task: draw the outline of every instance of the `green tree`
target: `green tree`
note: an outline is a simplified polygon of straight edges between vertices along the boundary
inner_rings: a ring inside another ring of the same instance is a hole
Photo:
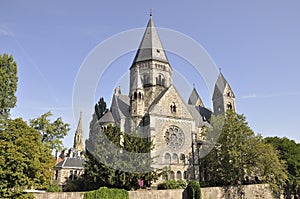
[[[288,179],[284,188],[284,193],[286,198],[300,198],[300,144],[295,142],[294,140],[291,140],[285,137],[284,138],[274,137],[268,137],[264,139],[267,141],[265,142],[272,144],[277,151],[279,152],[279,156],[281,160],[286,162],[287,166],[286,173],[287,171]]]
[[[6,54],[1,55],[0,53],[0,106],[0,119],[3,118],[8,118],[11,108],[15,107],[17,99],[15,95],[17,88],[18,77],[17,76],[17,65],[15,61],[14,60],[12,55],[9,56]]]
[[[231,111],[227,111],[225,118],[221,115],[211,117],[211,124],[217,126],[221,123],[220,120],[225,119],[220,136],[215,147],[213,149],[201,162],[201,166],[204,171],[204,182],[208,183],[209,186],[224,186],[244,184],[262,182],[271,184],[274,192],[279,192],[285,182],[286,177],[284,170],[284,164],[279,160],[275,150],[270,144],[266,144],[261,136],[256,136],[248,125],[244,116],[243,115],[239,115]],[[208,136],[213,130],[211,127],[208,131]]]
[[[101,97],[97,103],[95,105],[95,112],[97,116],[98,121],[107,111],[108,111],[106,103],[103,97]]]
[[[51,154],[49,148],[42,144],[40,134],[34,129],[28,126],[22,119],[18,118],[13,120],[9,119],[5,120],[0,120],[0,198],[17,198],[22,197],[23,190],[29,188],[35,188],[40,189],[45,188],[49,185],[52,174],[51,170],[55,164],[55,160]]]
[[[86,186],[92,189],[96,189],[101,186],[124,188],[128,190],[139,187],[138,182],[139,179],[143,179],[148,186],[152,180],[157,178],[156,172],[142,172],[146,170],[149,170],[151,159],[147,154],[153,147],[153,143],[146,138],[139,138],[136,133],[122,135],[120,131],[119,127],[109,125],[105,130],[98,134],[98,138],[89,139],[86,141],[87,151],[86,155],[87,159],[85,166],[85,172]],[[131,156],[130,152],[135,154],[139,153],[143,154],[140,156],[135,156],[135,159]],[[114,162],[115,167],[110,167],[111,162]],[[123,168],[123,171],[114,168]],[[124,172],[132,170],[137,172]],[[121,145],[121,137],[124,138]],[[140,168],[139,172],[135,169]]]
[[[85,172],[84,176],[86,189],[90,190],[93,189],[97,189],[101,186],[114,187],[118,187],[117,171],[104,163],[107,158],[114,158],[120,155],[120,150],[115,150],[121,148],[120,143],[121,132],[119,128],[114,126],[109,125],[104,131],[102,131],[95,136],[89,138],[86,142],[86,158],[87,158],[85,166]],[[109,143],[112,142],[116,147],[116,149],[111,149]],[[115,162],[118,163],[117,159]]]
[[[40,117],[33,119],[30,120],[30,126],[40,132],[41,136],[41,141],[51,149],[51,151],[56,150],[56,151],[60,151],[63,149],[63,145],[62,141],[63,139],[67,134],[70,129],[69,127],[70,125],[66,123],[63,122],[61,117],[59,117],[55,120],[52,123],[49,118],[53,115],[49,110],[49,112],[42,114]]]

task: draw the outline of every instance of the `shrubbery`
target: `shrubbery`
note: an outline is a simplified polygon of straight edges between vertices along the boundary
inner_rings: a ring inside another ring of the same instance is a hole
[[[186,188],[188,196],[189,199],[201,199],[201,194],[200,183],[199,185],[198,181],[193,180],[191,181],[190,181]]]
[[[62,192],[63,191],[61,187],[57,184],[50,184],[47,189],[47,192]]]
[[[119,199],[129,199],[129,196],[128,191],[121,189],[113,188],[101,187],[100,189],[88,192],[87,191],[84,195],[84,199]]]
[[[185,189],[187,185],[186,181],[182,180],[174,181],[176,180],[167,180],[166,182],[158,184],[157,190],[158,188],[158,190],[173,189]]]

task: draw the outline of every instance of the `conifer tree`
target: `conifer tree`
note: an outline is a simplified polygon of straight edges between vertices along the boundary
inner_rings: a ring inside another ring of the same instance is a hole
[[[97,116],[98,121],[108,110],[106,104],[106,103],[103,97],[102,96],[96,104],[95,107],[95,112]]]
[[[14,60],[12,55],[9,56],[6,54],[1,55],[0,53],[0,119],[3,118],[8,118],[11,108],[15,107],[17,99],[15,93],[17,89],[17,84],[18,80],[17,73],[17,66],[15,61]]]

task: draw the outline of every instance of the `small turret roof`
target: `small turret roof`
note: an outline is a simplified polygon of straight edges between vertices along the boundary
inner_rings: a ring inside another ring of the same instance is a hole
[[[139,70],[139,68],[136,68],[137,72],[136,73],[133,77],[134,79],[133,78],[133,83],[132,83],[133,85],[131,86],[131,90],[142,89],[143,87],[143,86],[140,75]]]
[[[221,72],[220,73],[216,82],[214,90],[213,99],[218,97],[218,95],[223,95],[227,85],[229,86],[230,90],[233,90],[230,87],[230,86],[225,78]],[[234,95],[233,93],[233,97],[235,97]]]
[[[204,105],[201,98],[200,97],[196,89],[197,88],[193,88],[192,92],[189,98],[188,103],[190,105],[192,105],[204,107]]]
[[[150,18],[148,22],[147,27],[144,34],[138,50],[134,59],[133,64],[137,62],[149,60],[155,60],[169,63],[165,52],[154,24],[152,19],[152,15],[150,13]]]

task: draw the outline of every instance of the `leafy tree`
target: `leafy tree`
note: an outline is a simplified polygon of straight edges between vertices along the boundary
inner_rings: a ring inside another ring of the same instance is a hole
[[[51,122],[49,119],[53,114],[49,111],[49,112],[43,114],[39,117],[35,119],[31,119],[30,122],[30,126],[40,132],[41,136],[41,141],[51,149],[51,151],[55,150],[60,151],[63,149],[62,139],[65,137],[70,129],[69,127],[70,125],[66,123],[63,122],[61,117],[57,118],[55,121]]]
[[[14,60],[12,55],[9,56],[6,54],[1,55],[0,53],[0,119],[2,118],[6,118],[10,115],[9,114],[11,108],[15,107],[17,98],[16,99],[15,93],[17,89],[17,84],[18,80],[17,73],[17,66],[15,61]]]
[[[97,116],[98,121],[108,110],[106,104],[106,102],[105,102],[103,97],[102,96],[96,104],[95,107],[95,112]]]
[[[49,185],[52,174],[51,170],[55,164],[55,160],[51,154],[49,148],[42,144],[40,134],[34,129],[28,126],[22,119],[18,118],[13,120],[9,119],[5,120],[0,120],[0,198],[16,198],[23,197],[22,193],[24,189],[33,187],[38,189],[45,188]]]
[[[143,172],[150,166],[151,158],[147,157],[147,152],[153,148],[153,143],[146,138],[137,137],[136,133],[122,135],[120,131],[119,127],[109,125],[103,132],[98,134],[100,137],[87,140],[86,144],[87,148],[87,159],[85,167],[85,172],[86,186],[90,188],[95,189],[101,186],[124,188],[128,190],[139,187],[138,182],[139,179],[143,179],[148,186],[152,180],[157,178],[156,172]],[[133,158],[130,153],[142,153],[146,155],[136,156],[141,158]],[[107,162],[114,163],[115,167],[111,168]],[[121,171],[113,168],[124,168],[125,169]],[[125,172],[124,170],[131,171],[129,170],[134,170],[137,172]],[[124,138],[121,145],[121,137]],[[114,147],[113,147],[108,143],[113,143]],[[137,167],[141,170],[136,171]],[[125,164],[129,162],[131,164]]]
[[[299,142],[298,144],[293,140],[291,140],[285,137],[284,138],[274,137],[269,137],[265,138],[266,142],[272,144],[276,150],[278,150],[280,159],[286,162],[287,166],[286,173],[287,171],[288,179],[284,188],[284,193],[286,198],[300,198],[300,146]]]
[[[239,115],[229,110],[226,114],[224,124],[219,138],[217,144],[214,148],[201,162],[201,167],[204,172],[204,181],[210,186],[226,186],[262,182],[271,184],[274,192],[279,192],[283,185],[287,177],[284,171],[284,164],[279,159],[273,147],[269,144],[265,143],[261,136],[256,136],[248,125],[244,116],[243,115]],[[221,115],[211,117],[211,124],[219,125],[222,119]],[[208,136],[213,129],[210,128],[208,131]]]

